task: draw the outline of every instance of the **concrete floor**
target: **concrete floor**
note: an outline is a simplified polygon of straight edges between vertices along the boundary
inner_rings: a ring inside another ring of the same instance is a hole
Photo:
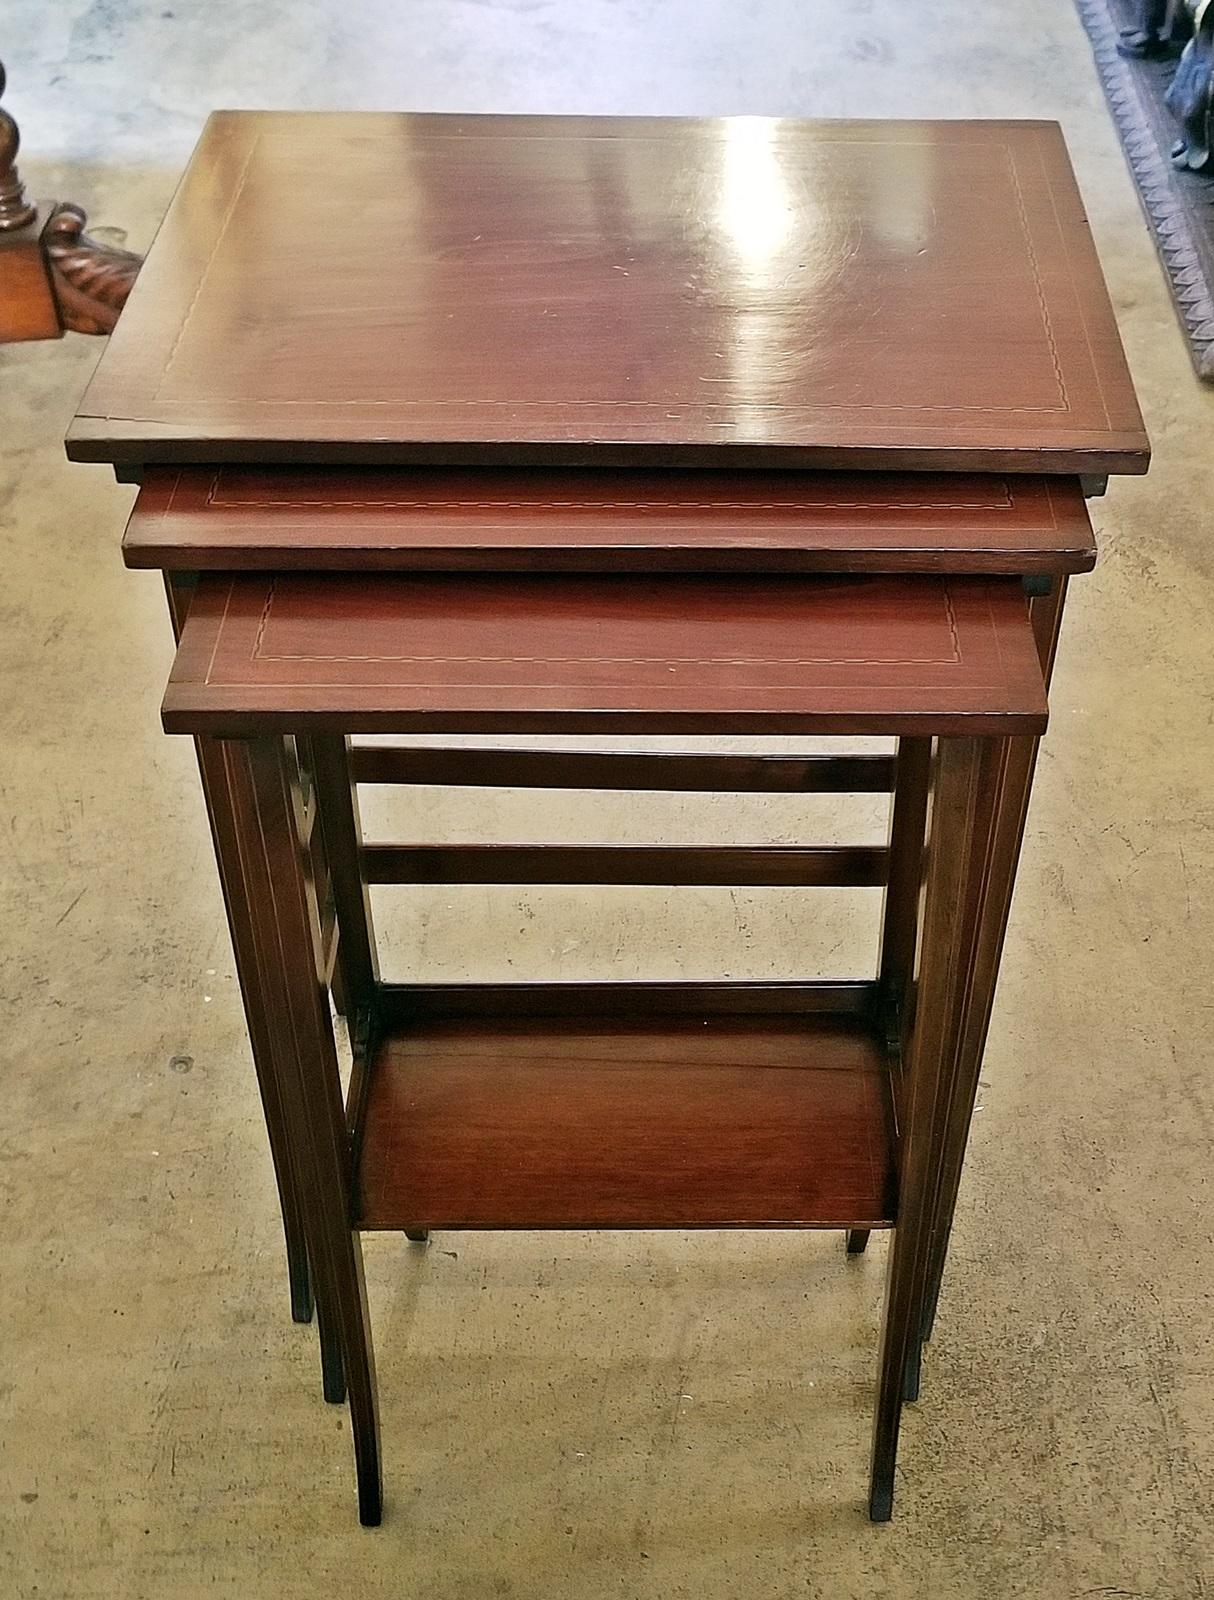
[[[1075,17],[1065,0],[1026,0],[1007,10],[884,0],[516,0],[361,0],[8,0],[2,37],[31,189],[84,202],[146,246],[205,113],[215,105],[641,112],[1060,117],[1074,153],[1157,453],[1154,471],[1095,504],[1103,561],[1073,590],[951,1267],[922,1404],[907,1415],[896,1521],[876,1529],[861,1514],[883,1250],[846,1264],[838,1235],[438,1236],[427,1252],[378,1236],[367,1249],[382,1397],[389,1509],[380,1532],[357,1529],[344,1417],[320,1402],[312,1334],[288,1322],[276,1209],[190,747],[160,735],[156,709],[171,650],[157,580],[122,571],[118,542],[131,495],[100,468],[68,467],[58,443],[100,347],[85,338],[0,351],[2,764],[3,1313],[0,1328],[0,1595],[20,1597],[500,1597],[882,1597],[1202,1600],[1214,1594],[1214,1352],[1211,1323],[1211,672],[1214,396],[1195,385]],[[385,902],[394,963],[420,973],[588,976],[858,970],[873,906],[771,892],[517,896],[473,890]],[[653,798],[594,812],[598,837],[788,839],[811,827],[809,805]],[[538,825],[530,799],[444,806],[451,835],[527,836]],[[586,837],[575,800],[565,796],[540,819],[552,836]],[[341,201],[342,173],[319,174],[317,205]]]

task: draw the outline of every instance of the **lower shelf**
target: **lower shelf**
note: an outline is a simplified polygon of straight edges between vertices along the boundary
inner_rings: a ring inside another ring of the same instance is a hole
[[[894,1139],[885,1053],[866,1021],[852,1017],[772,1016],[597,1018],[548,1016],[488,1020],[481,1018],[416,1022],[382,1039],[369,1065],[357,1182],[358,1227],[369,1229],[437,1228],[884,1227],[893,1222],[895,1186]]]

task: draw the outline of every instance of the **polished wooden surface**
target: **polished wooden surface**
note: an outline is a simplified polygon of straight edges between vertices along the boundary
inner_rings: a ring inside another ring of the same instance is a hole
[[[363,784],[419,784],[527,788],[732,793],[868,793],[893,791],[896,758],[882,755],[731,756],[675,751],[593,751],[502,747],[354,745],[348,760],[354,781]]]
[[[9,111],[0,105],[0,343],[59,337],[61,330],[58,310],[40,237],[45,216],[27,194],[15,163],[21,140],[17,125]],[[0,98],[4,93],[6,78],[4,65],[0,61]]]
[[[275,1024],[271,1035],[286,1131],[293,1154],[322,1331],[335,1338],[348,1393],[359,1493],[360,1519],[366,1524],[379,1523],[382,1505],[378,1404],[360,1241],[350,1224],[354,1205],[352,1166],[328,996],[320,974],[319,914],[307,851],[298,833],[298,796],[285,741],[273,736],[230,744],[232,814],[246,872],[263,995]]]
[[[893,1220],[893,1142],[883,1052],[864,1023],[835,1018],[614,1020],[581,1018],[424,1024],[387,1036],[372,1067],[358,1181],[361,1228],[472,1227],[880,1226]]]
[[[18,230],[0,233],[0,345],[13,342],[59,338],[62,332],[58,307],[41,242],[41,220],[37,219]]]
[[[164,727],[173,732],[324,729],[349,731],[798,731],[891,735],[931,726],[937,732],[1040,732],[1047,716],[1042,679],[1021,587],[1014,579],[849,578],[831,579],[428,577],[353,577],[203,578],[191,606],[164,701]]]
[[[253,899],[235,818],[233,746],[201,737],[195,741],[200,778],[208,816],[254,1066],[258,1082],[281,1209],[286,1248],[292,1315],[295,1321],[310,1322],[314,1305],[298,1178],[282,1105],[282,1092],[274,1046],[274,1022],[266,996],[259,955]],[[174,638],[179,640],[194,587],[178,574],[165,574],[165,591]]]
[[[652,1021],[670,1016],[702,1020],[709,1017],[834,1015],[872,1019],[877,1008],[878,986],[871,980],[846,979],[829,981],[743,980],[712,982],[549,982],[402,984],[381,984],[378,999],[379,1016],[386,1025],[409,1026],[421,1020],[587,1018],[632,1023],[641,1014]]]
[[[699,472],[252,468],[228,467],[149,469],[127,527],[123,551],[128,566],[180,570],[678,570],[1007,573],[1077,572],[1093,566],[1096,547],[1082,494],[1075,478],[920,474]]]
[[[837,122],[218,112],[211,119],[68,438],[74,458],[123,462],[411,462],[848,467],[1080,473],[1145,470],[1149,450],[1078,192],[1057,124],[1034,122]],[[332,174],[342,213],[329,226],[318,218],[317,183]]]
[[[886,882],[887,852],[883,846],[829,846],[615,845],[577,846],[546,844],[379,844],[367,845],[362,852],[362,875],[372,884],[443,883],[688,885],[814,887],[878,887]]]
[[[76,204],[38,205],[27,195],[15,162],[21,142],[17,124],[9,112],[0,105],[0,344],[22,340],[59,338],[65,329],[85,333],[111,333],[139,268],[141,260],[129,252],[89,237],[84,231],[87,216]],[[0,98],[6,86],[5,67],[0,61]]]
[[[923,1334],[930,1337],[938,1300],[986,1042],[1028,810],[1038,749],[1038,740],[1013,740],[1003,743],[996,769],[997,801],[991,828],[981,843],[986,853],[980,892],[979,921],[963,1026],[958,1039],[950,1126],[941,1146]],[[1046,685],[1050,683],[1068,584],[1064,578],[1048,594],[1033,598],[1031,616]]]
[[[892,1513],[896,1453],[902,1407],[917,1369],[934,1215],[937,1166],[945,1146],[951,1108],[952,1070],[957,1032],[971,975],[979,928],[973,914],[985,865],[982,842],[988,826],[993,788],[989,781],[1005,741],[962,739],[937,740],[933,760],[932,795],[923,868],[912,1019],[907,1039],[904,1093],[899,1112],[898,1225],[889,1254],[870,1485],[870,1518],[884,1522]]]

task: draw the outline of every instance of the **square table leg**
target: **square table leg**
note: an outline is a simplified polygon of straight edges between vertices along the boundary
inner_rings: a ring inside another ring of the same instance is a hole
[[[319,915],[308,852],[299,835],[295,778],[283,738],[268,737],[225,744],[232,778],[230,793],[238,847],[250,897],[264,995],[275,1021],[270,1041],[280,1090],[283,1121],[294,1166],[322,1319],[335,1333],[344,1368],[352,1424],[361,1522],[372,1526],[381,1520],[382,1493],[377,1396],[359,1236],[352,1225],[352,1149],[347,1127],[325,977]]]
[[[968,1131],[975,1102],[1040,740],[1031,738],[1006,741],[998,775],[998,800],[987,849],[987,866],[982,887],[978,954],[968,995],[956,1069],[957,1083],[953,1098],[955,1122],[945,1143],[938,1173],[922,1338],[930,1338],[935,1319],[965,1155]],[[1050,682],[1065,601],[1067,580],[1064,576],[1053,579],[1048,593],[1033,596],[1030,613],[1047,688]],[[917,1360],[912,1366],[907,1398],[918,1398]]]
[[[906,1063],[900,1098],[900,1167],[896,1224],[889,1257],[872,1462],[869,1514],[875,1522],[888,1520],[892,1512],[897,1441],[908,1376],[917,1366],[943,1144],[962,1124],[957,1105],[959,1090],[954,1069],[979,947],[983,888],[988,864],[988,845],[999,800],[999,780],[1009,740],[949,737],[938,740],[933,765],[913,1014],[908,1029]]]
[[[202,786],[211,827],[248,1031],[280,1201],[287,1252],[293,1319],[302,1323],[312,1320],[313,1303],[298,1179],[286,1133],[279,1082],[273,1060],[272,1039],[273,1024],[259,966],[250,889],[243,872],[234,824],[229,750],[222,742],[201,736],[195,741]]]
[[[256,934],[253,900],[240,853],[233,795],[232,747],[219,740],[199,736],[194,741],[228,923],[279,1198],[286,1248],[292,1318],[301,1324],[313,1320],[314,1291],[299,1183],[282,1106],[282,1093],[273,1050],[273,1012],[267,994]],[[324,1305],[316,1307],[321,1356],[323,1392],[327,1400],[338,1404],[345,1398],[345,1380],[335,1326]],[[179,638],[188,608],[192,582],[178,574],[166,574],[166,592],[175,636]]]

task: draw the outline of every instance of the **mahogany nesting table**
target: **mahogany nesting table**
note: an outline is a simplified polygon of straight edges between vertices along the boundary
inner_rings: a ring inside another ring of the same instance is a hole
[[[890,1516],[900,1403],[914,1396],[940,1285],[1068,577],[1096,559],[1083,498],[1113,472],[1146,470],[1149,450],[1064,146],[1056,125],[221,113],[211,119],[69,435],[68,452],[141,484],[124,547],[128,564],[164,570],[179,649],[163,712],[168,729],[195,734],[283,1208],[295,1317],[318,1316],[326,1397],[351,1400],[363,1521],[380,1519],[376,1405],[356,1240],[360,1228],[752,1226],[843,1227],[856,1254],[872,1227],[893,1227],[870,1499],[874,1519]],[[378,978],[368,885],[431,882],[885,885],[875,971],[829,983],[386,985]],[[887,848],[363,844],[356,793],[365,782],[894,794]],[[892,735],[896,756],[761,756],[545,749],[545,733]],[[312,201],[316,171],[338,174],[349,226],[318,228]],[[356,1072],[343,1108],[326,989],[351,1026]],[[535,735],[527,747],[461,748],[468,731]],[[371,731],[433,735],[428,746],[358,746]]]

